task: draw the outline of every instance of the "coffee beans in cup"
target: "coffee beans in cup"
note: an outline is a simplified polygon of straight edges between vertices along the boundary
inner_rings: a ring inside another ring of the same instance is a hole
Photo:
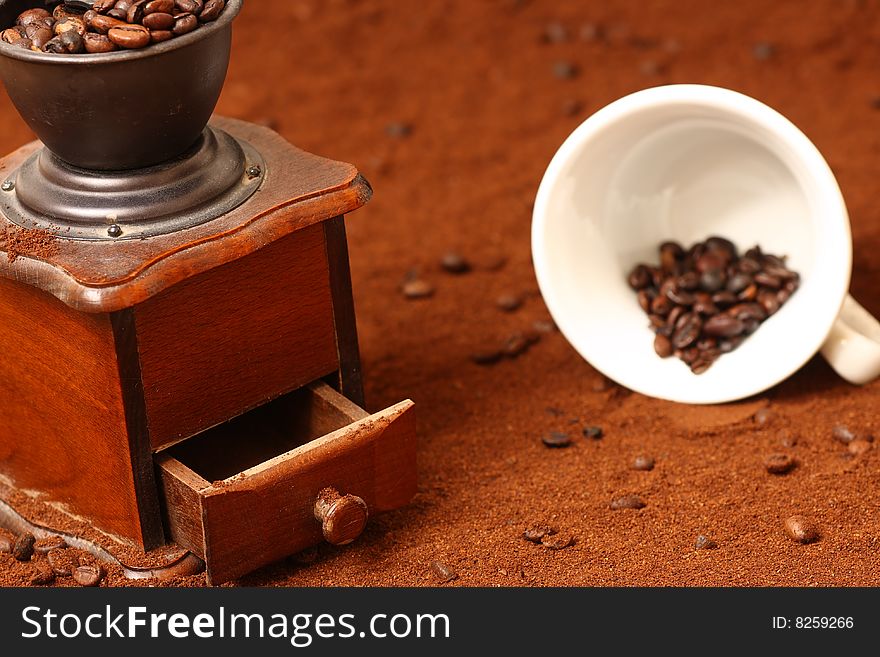
[[[674,355],[688,365],[694,374],[703,374],[721,356],[734,350],[767,319],[778,311],[798,289],[800,278],[798,273],[788,268],[784,257],[766,254],[757,245],[741,255],[730,240],[716,236],[694,244],[688,249],[673,241],[665,242],[659,246],[659,265],[637,264],[628,275],[628,283],[637,294],[638,303],[645,313],[655,334],[654,351],[663,359]]]
[[[29,9],[19,14],[14,25],[0,32],[0,40],[6,43],[35,51],[59,54],[90,54],[138,49],[169,40],[196,30],[203,24],[217,20],[225,8],[226,0],[95,0],[90,10],[84,11],[80,5],[58,2],[54,7]]]

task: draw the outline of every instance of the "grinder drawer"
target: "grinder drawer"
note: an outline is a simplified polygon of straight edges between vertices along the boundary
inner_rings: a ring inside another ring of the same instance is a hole
[[[327,539],[337,545],[349,542],[361,532],[367,515],[404,506],[416,492],[416,445],[413,403],[407,400],[371,416],[325,383],[313,383],[258,409],[156,454],[168,536],[206,561],[209,583],[220,584]]]

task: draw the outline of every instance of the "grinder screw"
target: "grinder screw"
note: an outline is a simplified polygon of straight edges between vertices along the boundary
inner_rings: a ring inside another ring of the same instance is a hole
[[[15,188],[15,182],[12,180],[6,180],[0,185],[0,189],[5,192],[12,192]]]
[[[121,236],[123,231],[119,225],[115,224],[109,226],[107,230],[107,234],[111,237],[115,238]]]
[[[246,172],[249,179],[253,179],[262,176],[262,171],[261,166],[255,165],[248,168]]]

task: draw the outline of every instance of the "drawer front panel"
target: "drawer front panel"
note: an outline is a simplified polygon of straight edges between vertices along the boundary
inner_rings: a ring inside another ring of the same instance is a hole
[[[334,391],[322,384],[315,387],[313,410],[319,413],[322,406],[338,397],[334,412],[347,412],[352,422],[329,433],[221,481],[210,483],[171,455],[160,454],[158,460],[162,476],[172,538],[202,556],[207,564],[210,581],[216,584],[238,577],[254,569],[323,541],[321,526],[314,516],[315,503],[321,490],[331,486],[344,494],[356,495],[365,501],[371,514],[404,506],[416,492],[416,451],[415,424],[412,401],[405,401],[373,415],[366,416]]]
[[[338,369],[329,273],[322,225],[316,225],[300,231],[234,263],[207,272],[175,286],[135,308],[135,313],[144,392],[152,449],[157,450],[224,421]]]

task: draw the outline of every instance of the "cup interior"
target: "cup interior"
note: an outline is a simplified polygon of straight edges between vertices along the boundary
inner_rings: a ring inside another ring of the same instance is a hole
[[[533,256],[542,294],[561,331],[583,357],[612,380],[644,394],[688,403],[713,403],[733,400],[760,392],[789,376],[818,351],[839,311],[850,281],[851,245],[846,207],[832,172],[812,143],[792,124],[769,107],[733,91],[696,85],[674,85],[639,92],[613,103],[583,123],[562,146],[549,167],[536,199],[533,226]],[[653,351],[653,333],[625,278],[638,262],[658,263],[658,244],[673,239],[686,246],[715,234],[731,239],[743,251],[757,244],[767,253],[787,256],[789,266],[801,273],[802,285],[792,298],[735,351],[720,357],[707,372],[696,376],[677,358],[661,359]]]

